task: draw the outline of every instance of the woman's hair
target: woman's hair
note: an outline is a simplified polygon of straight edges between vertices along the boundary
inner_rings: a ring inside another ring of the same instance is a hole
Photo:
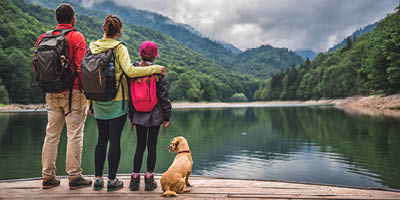
[[[119,33],[121,32],[122,26],[121,20],[120,20],[118,16],[114,15],[107,15],[102,26],[104,32],[107,37],[113,37]]]

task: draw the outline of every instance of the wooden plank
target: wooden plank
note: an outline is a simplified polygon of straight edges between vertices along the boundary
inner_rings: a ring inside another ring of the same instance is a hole
[[[373,190],[330,186],[269,181],[224,179],[201,177],[192,177],[190,182],[194,185],[189,193],[179,194],[177,199],[252,199],[389,199],[400,199],[400,192],[394,191]],[[112,199],[116,198],[123,199],[166,199],[161,197],[161,187],[159,182],[160,176],[155,176],[158,183],[156,190],[149,192],[144,192],[144,181],[142,179],[139,191],[130,191],[128,187],[130,179],[128,175],[118,176],[124,183],[125,187],[120,190],[112,192],[107,192],[105,188],[99,191],[95,191],[90,187],[74,190],[69,190],[68,185],[68,180],[65,178],[61,178],[61,186],[46,190],[41,189],[41,185],[42,181],[40,179],[32,180],[0,181],[0,199],[37,199],[41,198],[68,199]]]

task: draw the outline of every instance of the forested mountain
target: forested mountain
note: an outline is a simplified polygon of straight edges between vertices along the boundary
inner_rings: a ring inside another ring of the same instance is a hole
[[[305,61],[308,57],[311,61],[312,60],[316,57],[318,53],[315,52],[311,50],[296,50],[295,53],[302,57]]]
[[[218,65],[170,37],[162,33],[143,27],[129,24],[123,21],[124,30],[122,39],[128,48],[132,60],[138,60],[138,55],[137,51],[141,42],[147,40],[152,40],[156,42],[159,47],[161,57],[155,62],[167,66],[167,77],[170,88],[170,95],[173,100],[206,101],[228,101],[234,93],[243,93],[251,100],[254,92],[258,87],[257,80],[251,77],[245,76],[226,70]],[[0,33],[0,94],[4,93],[5,88],[11,102],[14,103],[38,103],[41,99],[41,93],[39,88],[32,88],[31,84],[34,80],[31,61],[33,54],[33,47],[39,35],[46,31],[54,28],[56,24],[53,10],[34,5],[26,4],[21,0],[1,0]],[[102,37],[101,26],[103,22],[95,18],[83,15],[77,15],[77,20],[76,29],[83,33],[88,43]]]
[[[262,45],[261,47],[249,49],[233,58],[232,63],[230,66],[232,70],[238,71],[242,73],[251,74],[259,78],[266,78],[271,76],[276,73],[280,72],[281,70],[289,67],[292,65],[296,65],[301,64],[304,60],[299,56],[292,51],[290,51],[286,48],[275,48],[269,45]]]
[[[219,43],[229,50],[235,55],[244,52],[235,46],[231,44],[220,41],[218,41]]]
[[[117,5],[113,2],[107,1],[96,1],[90,9],[98,12],[87,12],[87,9],[78,8],[82,5],[82,0],[27,0],[33,2],[40,2],[45,6],[54,9],[62,2],[70,2],[76,9],[76,13],[93,16],[101,20],[108,14],[116,14],[123,20],[132,24],[142,26],[165,33],[176,40],[201,54],[205,57],[210,59],[223,66],[226,66],[233,55],[229,50],[219,43],[202,36],[193,30],[189,30],[191,27],[187,25],[183,25],[175,22],[167,17],[156,13],[133,8],[129,7],[125,7]]]
[[[354,40],[354,38],[358,38],[367,33],[370,32],[375,29],[378,22],[373,23],[375,24],[371,24],[362,28],[359,29],[352,33],[348,38],[350,38]],[[347,44],[347,39],[345,38],[344,40],[330,48],[328,51],[329,52],[333,52],[340,48],[345,47]]]
[[[123,7],[117,5],[112,2],[107,1],[103,1],[96,3],[89,9],[84,9],[81,5],[82,0],[24,0],[28,2],[38,3],[49,8],[54,9],[62,2],[70,2],[74,7],[77,13],[93,16],[102,21],[106,15],[111,13],[119,15],[123,21],[142,26],[165,33],[195,51],[223,67],[235,71],[252,75],[264,79],[269,77],[274,73],[279,72],[281,68],[283,69],[288,67],[292,64],[299,64],[302,62],[291,62],[296,59],[294,53],[289,54],[287,50],[282,51],[282,49],[270,47],[268,51],[271,55],[264,59],[260,57],[266,56],[266,52],[262,50],[260,51],[253,49],[244,52],[230,44],[214,41],[207,38],[203,37],[194,29],[191,26],[177,23],[166,17],[156,13],[141,10],[133,8]],[[245,66],[241,61],[249,58],[248,55],[252,55],[252,58],[257,58],[256,60],[252,60],[251,63],[256,65],[252,67]],[[259,53],[261,55],[254,55]]]
[[[400,92],[400,5],[394,13],[389,15],[376,25],[376,29],[363,35],[354,41],[349,38],[345,47],[340,48],[336,51],[331,53],[320,53],[311,63],[308,59],[298,67],[293,66],[280,73],[274,75],[263,83],[262,87],[256,92],[255,97],[258,100],[265,100],[280,99],[285,100],[300,99],[304,100],[326,98],[336,98],[354,95],[389,94]]]

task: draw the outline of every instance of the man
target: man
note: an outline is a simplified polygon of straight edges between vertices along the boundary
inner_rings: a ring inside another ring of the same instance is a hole
[[[56,178],[56,168],[55,164],[57,156],[57,151],[61,133],[65,122],[66,122],[67,134],[68,139],[67,144],[66,167],[66,171],[68,175],[70,189],[75,189],[87,186],[91,186],[92,181],[82,177],[81,160],[83,140],[83,135],[84,123],[86,119],[87,107],[87,102],[83,92],[80,91],[80,78],[75,78],[72,93],[71,105],[69,105],[69,101],[70,89],[57,93],[47,93],[46,97],[48,121],[45,138],[42,151],[42,174],[43,180],[42,189],[48,189],[60,185],[60,180]],[[79,31],[72,31],[65,34],[68,44],[68,60],[72,70],[78,72],[78,76],[81,77],[81,72],[80,65],[86,50],[86,44],[84,36]],[[56,19],[58,23],[55,29],[74,29],[75,21],[75,13],[73,7],[69,4],[60,4],[56,9]],[[39,38],[35,45],[35,48],[39,43],[39,41],[47,34],[43,34]],[[58,35],[61,31],[54,31],[53,35]]]

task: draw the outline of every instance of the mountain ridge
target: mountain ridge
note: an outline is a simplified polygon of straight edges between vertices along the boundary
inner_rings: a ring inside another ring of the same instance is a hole
[[[350,35],[342,40],[341,42],[336,44],[330,48],[329,49],[327,52],[333,52],[340,48],[345,47],[347,44],[347,40],[346,38],[349,38],[353,40],[354,42],[354,38],[358,38],[367,33],[373,31],[376,27],[376,26],[381,20],[378,21],[372,24],[370,24],[361,28],[360,28],[355,31]]]
[[[238,70],[244,66],[238,66],[232,67],[232,65],[237,65],[237,56],[241,57],[246,54],[240,55],[245,52],[228,43],[213,40],[202,36],[199,32],[189,25],[177,23],[172,20],[171,19],[160,14],[135,8],[122,8],[114,3],[112,2],[104,2],[92,5],[95,10],[82,9],[80,4],[81,0],[66,0],[69,2],[75,7],[77,13],[93,16],[100,20],[104,19],[106,13],[112,13],[117,14],[124,21],[165,33],[178,41],[224,68],[242,73],[244,72],[247,74],[261,78],[267,78],[271,75],[270,71],[275,72],[279,72],[275,68],[288,68],[292,63],[287,64],[286,60],[293,60],[292,56],[296,55],[282,54],[288,56],[286,59],[276,59],[281,61],[281,63],[276,63],[273,65],[264,62],[258,63],[256,68],[262,71],[268,71],[268,73],[261,73],[255,70]],[[47,3],[46,6],[53,9],[58,6],[58,4],[63,0],[56,0],[52,1],[48,0],[27,0],[25,1]],[[283,57],[276,52],[281,52],[279,48],[274,47],[276,50],[274,56]],[[294,64],[301,64],[297,62]],[[262,74],[265,76],[260,76]]]
[[[314,50],[295,50],[294,52],[300,56],[305,60],[308,58],[311,60],[312,60],[316,57],[318,53],[313,51]]]
[[[234,58],[232,62],[231,69],[241,72],[241,73],[252,74],[256,77],[261,78],[269,77],[276,73],[278,73],[282,70],[288,68],[293,65],[297,65],[301,64],[304,60],[298,55],[295,52],[291,51],[287,48],[277,48],[270,45],[261,45],[260,47],[247,49],[247,50],[239,54]]]

